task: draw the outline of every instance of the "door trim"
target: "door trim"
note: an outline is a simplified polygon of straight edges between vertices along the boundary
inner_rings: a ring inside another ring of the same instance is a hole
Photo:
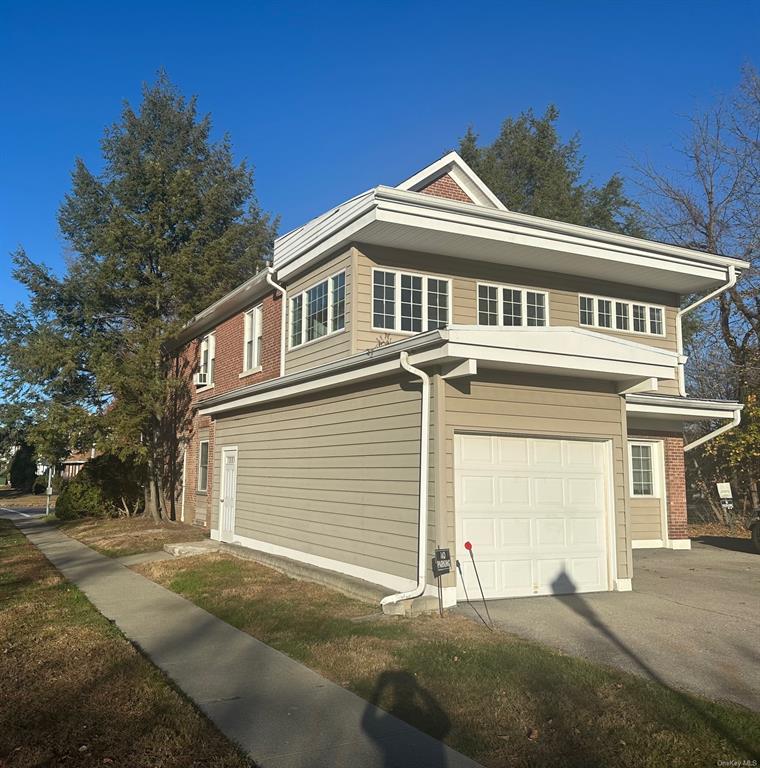
[[[221,450],[219,497],[219,537],[221,541],[229,541],[231,544],[234,534],[236,519],[237,495],[238,463],[238,446],[223,446]],[[229,453],[233,453],[235,457],[235,505],[232,511],[232,524],[231,529],[228,534],[229,538],[225,538],[226,533],[222,525],[223,520],[223,516],[225,472],[225,455]]]

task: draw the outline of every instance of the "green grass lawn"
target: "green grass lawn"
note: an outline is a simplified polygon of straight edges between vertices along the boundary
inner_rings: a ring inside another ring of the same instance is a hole
[[[740,708],[713,703],[619,671],[602,667],[499,632],[491,632],[459,615],[413,619],[380,616],[369,606],[317,585],[291,579],[261,565],[221,555],[147,564],[137,569],[223,619],[311,667],[326,676],[488,766],[534,766],[716,766],[720,760],[754,759],[760,754],[760,715]]]
[[[8,522],[0,519],[0,765],[4,768],[87,765],[138,768],[243,768],[251,764],[204,716],[91,605],[80,591],[65,581],[40,553]]]

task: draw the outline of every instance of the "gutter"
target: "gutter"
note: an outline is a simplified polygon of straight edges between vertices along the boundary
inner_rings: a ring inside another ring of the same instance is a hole
[[[419,378],[422,383],[420,445],[420,453],[418,539],[417,586],[412,590],[387,596],[381,600],[381,606],[393,605],[405,600],[413,599],[419,597],[424,593],[426,587],[428,508],[429,441],[430,429],[430,377],[423,371],[410,365],[408,352],[402,350],[399,360],[400,366],[409,373]]]
[[[268,284],[281,293],[282,297],[281,315],[280,352],[280,375],[282,378],[285,374],[285,347],[287,339],[286,333],[287,305],[287,296],[286,289],[274,281],[273,276],[275,273],[273,267],[267,267],[266,276],[266,280]]]
[[[733,418],[731,422],[718,428],[698,439],[684,446],[683,451],[687,452],[709,441],[739,425],[741,421],[741,413],[743,406],[740,406],[733,411]]]
[[[679,357],[683,358],[683,343],[682,320],[683,316],[732,287],[737,283],[736,267],[732,264],[727,266],[726,283],[690,305],[679,310],[676,317],[677,350]],[[685,379],[685,362],[679,362],[677,368],[679,393],[682,397],[686,397]],[[692,445],[694,448],[698,442]]]

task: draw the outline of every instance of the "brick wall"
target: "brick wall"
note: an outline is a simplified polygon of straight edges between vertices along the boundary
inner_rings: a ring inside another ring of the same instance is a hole
[[[468,203],[472,203],[472,200],[449,174],[444,174],[419,191],[429,195]]]
[[[199,391],[192,385],[192,407],[214,396],[280,376],[280,339],[281,299],[279,294],[273,291],[262,298],[262,336],[261,371],[241,377],[243,368],[244,320],[242,311],[224,321],[215,330],[215,358],[214,387]],[[211,508],[210,501],[214,478],[214,421],[208,416],[201,416],[195,413],[192,419],[189,431],[184,437],[186,444],[185,462],[184,521],[213,528],[216,524],[217,510]],[[197,490],[200,434],[207,432],[209,443],[208,490],[205,495]],[[200,340],[195,340],[188,345],[184,352],[189,377],[197,370]]]
[[[683,435],[679,433],[646,432],[631,430],[628,436],[643,439],[662,440],[664,452],[667,519],[668,519],[668,539],[683,539],[688,538],[687,529],[687,505],[684,450],[683,452],[684,440]]]

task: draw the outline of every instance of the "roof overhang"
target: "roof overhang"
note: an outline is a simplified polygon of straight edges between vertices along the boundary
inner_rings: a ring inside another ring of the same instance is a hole
[[[739,271],[748,267],[747,263],[739,260],[513,212],[439,198],[421,193],[380,186],[357,197],[275,242],[274,265],[279,279],[290,280],[314,261],[354,242],[358,242],[513,266],[556,272],[560,263],[562,273],[646,287],[681,294],[711,290],[725,283],[727,266],[732,265]]]
[[[399,358],[402,351],[408,351],[410,364],[416,367],[441,367],[449,377],[474,375],[482,368],[614,382],[618,388],[636,381],[655,379],[674,380],[678,354],[584,329],[564,327],[507,329],[470,326],[454,326],[447,329],[420,334],[411,338],[317,367],[205,400],[199,408],[200,414],[215,415],[261,405],[268,402],[301,396],[391,374],[400,369]]]
[[[733,401],[709,400],[681,397],[671,397],[663,395],[632,394],[626,396],[626,410],[629,426],[638,429],[652,428],[661,430],[674,429],[681,430],[686,423],[705,422],[714,422],[722,420],[732,421],[743,408],[741,403]]]
[[[193,317],[183,327],[172,339],[169,346],[175,348],[179,347],[216,327],[220,323],[262,298],[272,288],[266,282],[266,269],[254,276]]]

